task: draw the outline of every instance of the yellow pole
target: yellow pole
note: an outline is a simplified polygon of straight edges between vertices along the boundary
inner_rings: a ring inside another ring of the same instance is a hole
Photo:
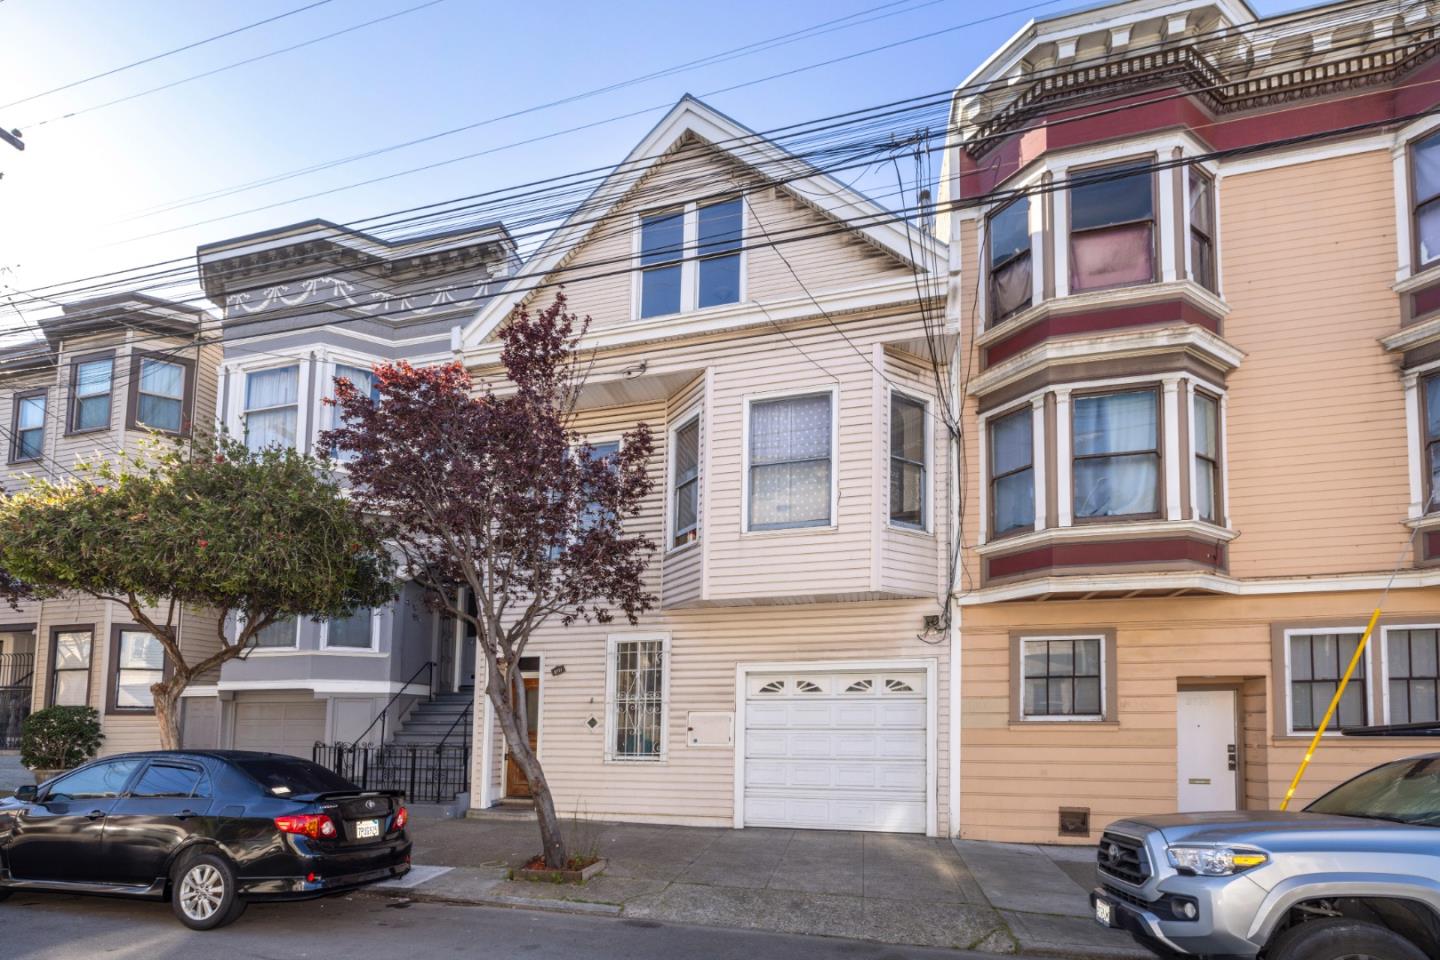
[[[1280,806],[1280,810],[1286,810],[1297,789],[1332,718],[1336,711],[1352,675],[1364,654],[1368,643],[1381,615],[1381,608],[1377,606],[1372,615],[1323,718],[1311,741]]]

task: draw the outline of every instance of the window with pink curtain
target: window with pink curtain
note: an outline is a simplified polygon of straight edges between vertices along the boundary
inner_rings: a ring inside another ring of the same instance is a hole
[[[1070,192],[1070,286],[1073,293],[1153,281],[1155,274],[1155,235],[1153,178],[1147,164],[1128,164],[1089,171],[1072,178]]]

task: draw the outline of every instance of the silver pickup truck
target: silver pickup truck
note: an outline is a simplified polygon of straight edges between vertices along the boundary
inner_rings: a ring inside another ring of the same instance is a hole
[[[1098,883],[1089,900],[1100,924],[1124,930],[1159,956],[1283,960],[1437,960],[1440,956],[1440,753],[1386,763],[1335,788],[1299,812],[1239,812],[1167,815],[1117,821],[1102,834],[1097,853]]]

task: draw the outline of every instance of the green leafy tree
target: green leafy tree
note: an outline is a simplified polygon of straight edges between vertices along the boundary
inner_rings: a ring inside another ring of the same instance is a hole
[[[154,442],[139,454],[79,468],[80,480],[33,479],[24,491],[0,501],[0,567],[42,597],[78,593],[115,603],[160,643],[168,659],[165,677],[151,686],[162,748],[180,747],[178,704],[183,691],[196,678],[245,653],[263,628],[290,617],[339,618],[392,599],[395,591],[390,575],[394,565],[372,527],[350,505],[323,461],[288,450],[249,451],[243,444],[221,437],[182,446]],[[219,612],[214,638],[187,637],[184,650],[180,642],[177,617],[182,604]]]

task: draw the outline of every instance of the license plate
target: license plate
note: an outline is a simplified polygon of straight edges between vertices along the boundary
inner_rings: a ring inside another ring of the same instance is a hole
[[[355,834],[357,839],[375,838],[380,836],[380,820],[376,819],[356,821],[355,826],[356,830]]]
[[[1107,927],[1113,926],[1114,909],[1112,904],[1107,900],[1096,898],[1094,905],[1095,920],[1101,925]]]

